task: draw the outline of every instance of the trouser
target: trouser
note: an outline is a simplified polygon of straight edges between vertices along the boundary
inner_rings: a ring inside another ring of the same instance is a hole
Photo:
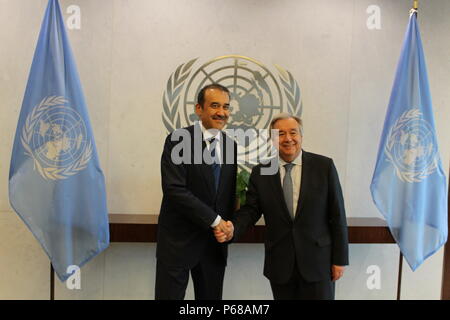
[[[330,269],[330,279],[314,282],[308,282],[299,274],[297,263],[295,263],[294,269],[292,275],[288,281],[288,282],[281,284],[270,282],[273,295],[275,300],[334,300],[335,292],[335,282],[331,282],[331,266]]]
[[[196,300],[222,300],[224,274],[225,272],[225,262],[221,259],[217,259],[217,254],[206,251],[200,261],[192,269],[181,267],[168,266],[158,259],[157,261],[155,291],[155,300],[184,300],[189,278],[189,272],[191,272]]]

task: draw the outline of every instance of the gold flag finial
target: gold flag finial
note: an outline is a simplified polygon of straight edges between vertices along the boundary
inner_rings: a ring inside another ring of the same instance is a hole
[[[413,9],[418,10],[418,0],[414,0],[413,3]]]

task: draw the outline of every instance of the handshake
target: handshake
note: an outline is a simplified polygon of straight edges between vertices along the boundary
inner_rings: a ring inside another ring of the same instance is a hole
[[[229,241],[233,238],[234,234],[234,227],[232,222],[230,221],[221,220],[219,224],[215,227],[214,227],[213,231],[217,241],[221,243]]]

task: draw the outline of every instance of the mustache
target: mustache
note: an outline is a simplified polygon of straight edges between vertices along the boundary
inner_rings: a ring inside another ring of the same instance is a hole
[[[218,120],[227,120],[229,117],[225,115],[223,116],[219,115],[215,115],[211,117],[213,118],[211,119]]]

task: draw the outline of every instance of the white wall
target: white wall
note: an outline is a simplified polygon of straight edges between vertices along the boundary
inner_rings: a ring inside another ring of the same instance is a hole
[[[161,102],[168,78],[180,64],[198,57],[196,67],[218,56],[236,54],[255,58],[271,69],[276,63],[289,70],[299,82],[302,92],[305,132],[304,149],[334,158],[345,194],[347,215],[351,217],[381,217],[370,198],[369,187],[390,92],[412,1],[366,0],[244,0],[168,0],[60,0],[63,10],[73,3],[81,7],[81,29],[68,31],[86,97],[101,163],[107,180],[108,204],[110,213],[153,214],[158,212],[161,198],[159,161],[166,130],[161,120],[162,108]],[[46,4],[46,0],[0,0],[0,109],[0,299],[49,299],[48,260],[39,246],[9,205],[7,183],[11,148],[30,66]],[[155,252],[155,244],[114,244],[82,269],[82,291],[68,291],[63,284],[57,284],[56,299],[153,299]],[[443,0],[421,1],[419,19],[427,61],[441,155],[447,173],[450,155],[449,98],[450,53],[449,28],[450,2]],[[350,263],[346,276],[337,286],[337,299],[395,299],[399,252],[396,245],[350,245]],[[231,248],[224,295],[225,299],[271,299],[270,287],[262,274],[263,246],[234,244]],[[439,299],[442,267],[442,249],[413,273],[404,265],[402,299]],[[368,5],[378,5],[381,10],[381,30],[369,30],[366,25]],[[379,265],[382,277],[381,290],[369,290],[366,285],[369,265]],[[186,298],[194,297],[190,286]]]

